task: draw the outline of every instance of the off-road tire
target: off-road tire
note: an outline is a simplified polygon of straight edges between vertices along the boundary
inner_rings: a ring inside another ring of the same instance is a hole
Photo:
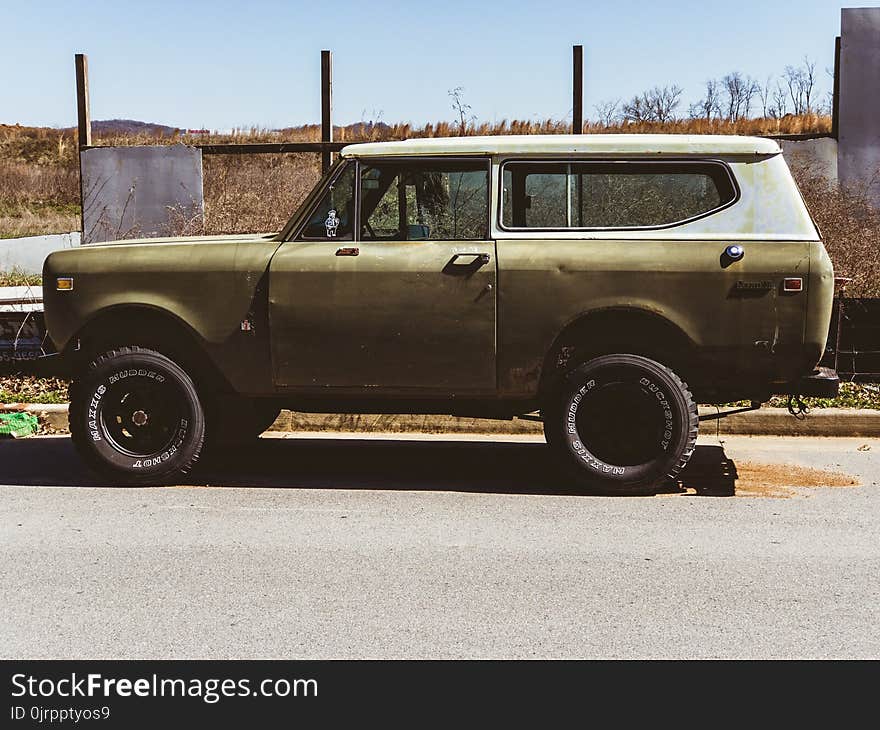
[[[698,430],[698,410],[687,385],[669,368],[646,357],[629,354],[612,354],[598,357],[574,367],[559,380],[557,386],[547,395],[542,413],[547,444],[558,457],[560,467],[582,488],[592,493],[629,495],[650,494],[677,477],[694,451]]]
[[[204,411],[193,381],[185,370],[162,353],[136,346],[127,346],[108,351],[96,358],[70,386],[69,428],[73,442],[82,459],[94,470],[117,481],[138,484],[162,484],[189,474],[200,457],[205,435]]]

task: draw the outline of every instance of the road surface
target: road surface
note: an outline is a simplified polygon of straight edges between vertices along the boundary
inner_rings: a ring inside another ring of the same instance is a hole
[[[0,651],[5,658],[320,658],[880,657],[880,440],[752,437],[702,438],[688,488],[643,499],[572,495],[554,474],[539,437],[404,436],[400,439],[332,436],[270,438],[237,453],[192,484],[165,488],[121,488],[105,484],[82,468],[67,437],[0,441]],[[827,469],[834,473],[806,480],[847,484],[853,476],[862,486],[778,488],[805,478],[794,466]]]

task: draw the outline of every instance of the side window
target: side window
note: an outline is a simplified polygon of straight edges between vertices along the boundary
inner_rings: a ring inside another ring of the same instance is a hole
[[[363,163],[361,169],[361,240],[482,240],[487,237],[488,217],[488,164],[485,160],[467,161],[427,161],[414,161]]]
[[[568,165],[564,164],[540,165],[541,164],[508,164],[504,166],[503,183],[503,225],[507,227],[530,228],[567,228]]]
[[[647,228],[672,225],[721,209],[736,198],[736,190],[727,168],[718,163],[664,162],[527,163],[505,163],[503,170],[502,226],[513,228],[584,228],[588,229]]]
[[[724,168],[719,165],[668,165],[660,163],[648,165],[628,164],[611,166],[603,165],[572,165],[572,226],[591,228],[616,228],[664,226],[687,220],[712,211],[733,200],[735,193]]]
[[[310,216],[300,236],[305,239],[340,240],[352,240],[354,213],[354,196],[355,164],[351,161],[340,173],[329,186]]]

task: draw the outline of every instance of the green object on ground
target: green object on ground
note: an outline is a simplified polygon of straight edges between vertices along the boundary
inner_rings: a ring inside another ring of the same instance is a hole
[[[13,412],[11,413],[0,413],[0,437],[8,437],[19,438],[35,434],[38,429],[38,418],[32,414],[24,412]]]

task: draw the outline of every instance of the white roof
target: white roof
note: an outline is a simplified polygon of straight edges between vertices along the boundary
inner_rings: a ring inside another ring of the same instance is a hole
[[[438,138],[417,138],[401,141],[352,144],[343,148],[341,154],[346,157],[365,157],[395,155],[487,155],[512,154],[547,155],[669,155],[673,156],[692,155],[775,155],[782,152],[777,142],[768,138],[725,135],[623,134],[585,134],[581,135],[533,135],[477,136]]]

